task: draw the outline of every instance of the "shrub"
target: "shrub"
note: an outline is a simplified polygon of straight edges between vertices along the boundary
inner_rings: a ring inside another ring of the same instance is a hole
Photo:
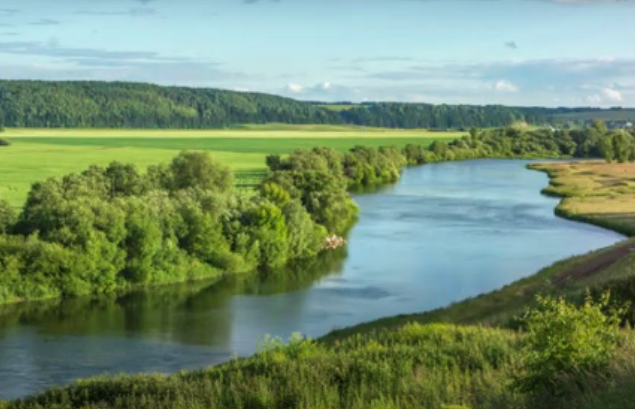
[[[11,145],[10,141],[6,140],[7,139],[0,138],[0,146],[9,146]]]
[[[522,392],[547,392],[552,395],[557,396],[562,394],[564,385],[572,379],[581,379],[588,375],[601,374],[607,369],[620,341],[620,324],[624,309],[611,307],[609,303],[610,293],[606,292],[596,303],[588,293],[584,304],[580,307],[567,303],[562,297],[557,299],[538,297],[538,308],[528,312],[525,318],[528,333],[523,358],[523,372],[516,380],[516,385]]]

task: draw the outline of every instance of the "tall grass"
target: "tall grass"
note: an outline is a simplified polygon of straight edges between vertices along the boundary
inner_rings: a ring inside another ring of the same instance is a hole
[[[429,325],[410,324],[395,330],[384,330],[370,334],[353,336],[331,346],[295,336],[287,346],[274,339],[264,340],[259,353],[249,358],[235,360],[223,365],[196,372],[183,372],[170,376],[157,374],[153,375],[106,377],[83,380],[70,387],[52,389],[39,395],[13,402],[0,403],[2,409],[78,408],[87,409],[168,409],[195,408],[270,409],[304,408],[319,409],[347,408],[354,409],[382,408],[419,409],[482,408],[501,409],[553,407],[598,409],[608,407],[627,407],[635,397],[635,389],[623,389],[633,384],[632,377],[635,373],[632,335],[620,351],[620,357],[611,369],[612,383],[590,375],[583,379],[583,384],[571,382],[572,399],[554,401],[552,397],[544,394],[523,394],[510,386],[518,370],[524,344],[523,336],[513,331],[439,324]]]
[[[510,332],[471,327],[409,325],[396,331],[386,331],[370,336],[353,337],[333,347],[297,337],[285,346],[274,340],[268,340],[262,346],[261,352],[251,358],[235,360],[227,364],[202,371],[167,376],[161,375],[127,376],[86,380],[68,388],[51,390],[38,396],[7,404],[6,408],[230,408],[256,409],[261,408],[357,408],[439,408],[449,404],[461,407],[510,407],[517,404],[518,397],[506,387],[514,362],[514,357],[521,341],[520,337]]]

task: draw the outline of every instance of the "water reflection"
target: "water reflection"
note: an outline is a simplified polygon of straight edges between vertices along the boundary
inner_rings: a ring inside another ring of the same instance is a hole
[[[17,304],[4,306],[0,309],[0,338],[9,334],[13,327],[36,327],[39,334],[55,336],[100,336],[142,338],[196,345],[215,345],[228,348],[231,337],[232,310],[231,305],[232,296],[272,296],[277,294],[293,292],[308,288],[326,276],[334,276],[341,272],[347,249],[338,249],[323,253],[318,259],[299,262],[278,270],[232,277],[221,282],[195,282],[137,290],[120,295],[112,295],[93,298],[88,297]],[[286,306],[290,312],[302,310],[302,299],[298,297],[296,304]],[[200,325],[204,317],[205,324]]]

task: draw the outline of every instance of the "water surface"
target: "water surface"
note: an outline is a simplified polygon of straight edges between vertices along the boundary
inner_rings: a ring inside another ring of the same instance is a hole
[[[436,164],[406,169],[401,182],[375,193],[355,196],[361,208],[360,220],[350,235],[348,249],[333,253],[309,266],[275,277],[236,280],[218,285],[199,283],[158,288],[126,295],[95,300],[84,299],[0,307],[0,398],[9,399],[26,395],[53,385],[62,385],[79,378],[105,373],[138,372],[166,372],[203,367],[253,353],[259,341],[266,333],[288,338],[294,331],[318,337],[334,329],[392,315],[425,311],[492,290],[528,275],[559,259],[609,245],[624,238],[618,234],[592,226],[556,218],[553,211],[559,200],[540,195],[539,191],[549,183],[545,174],[525,169],[526,161],[495,161],[484,160]]]

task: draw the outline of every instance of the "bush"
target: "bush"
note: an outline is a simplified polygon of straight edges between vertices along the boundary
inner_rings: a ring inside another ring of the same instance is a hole
[[[528,332],[523,357],[523,372],[516,380],[516,385],[521,391],[530,393],[545,392],[555,396],[562,395],[565,385],[570,383],[571,379],[582,379],[587,375],[602,374],[608,367],[620,342],[620,324],[624,309],[610,307],[609,302],[609,294],[607,291],[598,302],[594,302],[591,296],[587,295],[585,302],[581,307],[568,303],[562,298],[557,299],[538,297],[538,308],[527,313],[525,320]]]
[[[10,146],[11,144],[8,140],[1,138],[0,139],[0,146]]]

